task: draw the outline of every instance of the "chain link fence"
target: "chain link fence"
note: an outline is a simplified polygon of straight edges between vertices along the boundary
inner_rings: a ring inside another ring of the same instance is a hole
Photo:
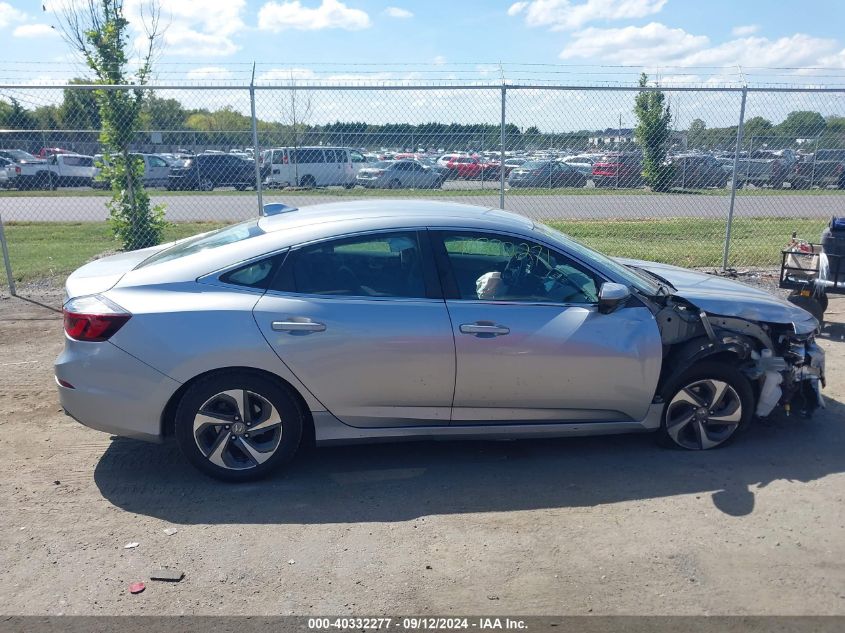
[[[320,85],[289,82],[282,86],[176,86],[148,88],[129,154],[140,166],[152,204],[161,206],[169,223],[163,238],[175,239],[257,215],[266,203],[281,202],[295,207],[333,200],[380,197],[441,199],[507,209],[553,225],[610,254],[709,268],[775,267],[793,231],[814,242],[831,217],[845,212],[845,89],[469,85]],[[9,284],[54,283],[88,259],[120,249],[107,224],[112,188],[101,172],[111,159],[101,146],[99,112],[93,86],[73,85],[54,86],[0,85],[0,225]],[[670,115],[663,126],[637,129],[636,103],[640,94],[660,95]]]

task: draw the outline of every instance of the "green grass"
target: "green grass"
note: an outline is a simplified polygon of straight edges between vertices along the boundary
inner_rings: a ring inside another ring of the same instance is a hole
[[[15,282],[24,282],[53,277],[63,277],[84,263],[101,254],[118,250],[119,244],[113,237],[106,222],[90,223],[12,222],[4,225]],[[181,223],[170,225],[165,232],[165,240],[169,241],[218,228],[220,223]],[[6,287],[6,275],[2,274],[2,285]]]
[[[659,261],[684,266],[721,266],[725,223],[721,220],[683,218],[654,220],[606,220],[550,221],[550,225],[599,250],[610,255]],[[25,282],[48,278],[61,278],[96,256],[119,249],[106,223],[13,223],[5,226],[15,281]],[[825,225],[823,220],[776,218],[743,218],[735,220],[733,227],[730,265],[737,267],[751,266],[770,267],[779,265],[781,249],[788,241],[793,230],[801,236],[816,239]],[[217,223],[178,223],[168,227],[164,236],[167,241],[214,229],[221,225]]]
[[[663,262],[686,267],[721,267],[725,232],[725,220],[686,218],[652,220],[550,221],[549,225],[600,251],[610,255]],[[816,241],[826,223],[822,220],[779,218],[735,218],[732,228],[729,267],[772,267],[780,265],[782,248],[787,244],[793,231],[805,239]]]

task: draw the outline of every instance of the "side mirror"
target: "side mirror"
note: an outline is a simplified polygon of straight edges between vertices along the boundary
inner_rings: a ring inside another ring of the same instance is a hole
[[[624,304],[631,294],[627,286],[621,284],[610,282],[606,282],[602,284],[599,293],[599,298],[598,309],[600,313],[605,314],[611,313]]]

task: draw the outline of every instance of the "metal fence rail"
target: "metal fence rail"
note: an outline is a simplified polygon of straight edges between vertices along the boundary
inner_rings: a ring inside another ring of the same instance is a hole
[[[612,254],[718,268],[776,265],[779,251],[794,229],[815,240],[830,216],[845,212],[845,88],[819,88],[496,85],[335,85],[288,82],[284,85],[150,86],[131,149],[144,164],[144,182],[154,204],[163,205],[170,226],[165,238],[175,238],[256,215],[268,201],[302,205],[323,201],[376,196],[445,199],[507,209],[556,226]],[[118,248],[106,224],[110,192],[98,175],[102,160],[99,116],[93,90],[128,90],[127,86],[72,85],[42,86],[0,85],[0,200],[0,235],[9,285],[63,275],[92,256]],[[665,186],[656,187],[643,177],[644,150],[655,142],[636,130],[635,101],[640,93],[662,94],[671,114],[668,133],[658,141],[666,151]],[[407,174],[394,160],[418,163]],[[30,161],[20,151],[39,155]]]

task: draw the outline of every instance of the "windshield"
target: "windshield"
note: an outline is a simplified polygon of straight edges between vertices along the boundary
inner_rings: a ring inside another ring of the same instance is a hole
[[[530,161],[523,164],[522,167],[526,169],[542,169],[550,164],[546,161]]]
[[[370,166],[373,168],[380,169],[386,169],[390,167],[390,166],[394,164],[394,161],[379,161],[374,163]]]
[[[646,295],[655,296],[661,293],[662,285],[658,283],[651,277],[630,267],[624,265],[584,245],[565,234],[557,230],[540,223],[535,223],[535,227],[542,233],[561,243],[568,250],[583,259],[585,263],[593,265],[603,271],[609,273],[623,283]]]
[[[176,259],[206,250],[215,248],[264,234],[263,230],[259,226],[257,220],[250,220],[241,223],[189,238],[151,256],[139,264],[136,268],[140,268]]]

